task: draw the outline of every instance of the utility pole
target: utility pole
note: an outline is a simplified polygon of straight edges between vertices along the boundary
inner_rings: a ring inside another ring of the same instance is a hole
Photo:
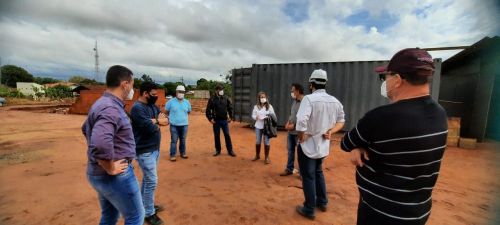
[[[1,71],[2,66],[1,57],[0,58],[0,86],[2,83],[2,69]]]
[[[95,42],[95,46],[93,50],[94,50],[95,64],[95,78],[93,78],[97,81],[99,81],[99,58],[97,44],[97,39]]]

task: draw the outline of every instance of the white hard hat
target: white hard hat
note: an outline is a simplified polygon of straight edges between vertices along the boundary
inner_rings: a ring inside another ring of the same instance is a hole
[[[326,84],[327,79],[328,80],[326,71],[321,69],[317,69],[313,71],[309,79],[309,82],[313,82],[317,84]],[[321,79],[325,81],[319,81],[316,79]]]
[[[185,87],[182,85],[180,85],[176,87],[176,91],[185,91]]]

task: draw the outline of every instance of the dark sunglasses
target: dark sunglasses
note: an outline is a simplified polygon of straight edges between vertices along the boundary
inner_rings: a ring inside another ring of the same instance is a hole
[[[379,80],[382,82],[386,80],[386,75],[394,76],[397,75],[398,75],[402,78],[400,79],[404,79],[404,76],[401,75],[396,73],[388,73],[386,74],[379,74]]]

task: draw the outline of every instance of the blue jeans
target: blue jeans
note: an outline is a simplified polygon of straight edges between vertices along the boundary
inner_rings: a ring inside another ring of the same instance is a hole
[[[298,152],[298,158],[300,173],[302,177],[303,190],[305,199],[304,204],[304,212],[310,215],[314,215],[314,210],[316,206],[326,206],[328,203],[326,188],[326,186],[322,169],[322,165],[324,158],[317,159],[313,159],[308,157],[304,154],[299,143]]]
[[[262,140],[262,136],[264,136],[264,141],[266,146],[269,146],[270,144],[270,140],[268,135],[264,134],[264,130],[262,129],[255,128],[256,138],[256,143],[257,145],[261,145]]]
[[[116,224],[120,214],[124,217],[125,225],[142,225],[144,222],[144,208],[139,187],[132,165],[130,165],[123,173],[114,176],[108,175],[88,175],[88,179],[93,188],[97,191],[101,209],[101,216],[100,225],[107,225]]]
[[[172,157],[176,155],[177,149],[177,143],[178,139],[180,143],[179,146],[179,150],[181,155],[185,155],[186,153],[186,149],[185,142],[187,134],[188,126],[178,126],[170,125],[171,139],[170,152],[170,156]]]
[[[156,213],[154,207],[154,196],[155,190],[157,186],[158,181],[157,174],[157,168],[159,157],[159,150],[155,150],[155,151],[144,153],[137,155],[137,159],[138,163],[141,168],[143,173],[143,177],[141,186],[141,190],[142,200],[144,205],[145,211],[145,216],[147,217],[152,215]]]
[[[290,134],[289,132],[287,140],[288,157],[286,169],[291,172],[293,172],[294,168],[295,154],[297,148],[298,142],[298,136],[295,134]]]
[[[215,143],[216,152],[220,152],[221,150],[220,133],[221,128],[222,130],[224,135],[227,151],[232,153],[233,149],[231,138],[229,132],[228,121],[226,120],[215,120],[215,124],[213,124],[214,139]]]

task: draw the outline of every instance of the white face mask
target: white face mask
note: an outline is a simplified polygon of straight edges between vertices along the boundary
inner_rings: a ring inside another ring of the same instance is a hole
[[[291,92],[291,97],[294,99],[296,99],[295,93]]]
[[[222,96],[224,95],[224,91],[222,89],[220,92],[219,90],[219,95]]]
[[[126,98],[124,99],[127,100],[132,100],[134,95],[134,89],[132,88],[129,92]]]
[[[262,103],[266,103],[267,101],[267,99],[265,98],[260,98],[260,102]]]
[[[184,93],[178,93],[177,96],[177,98],[182,99],[184,98]]]
[[[381,85],[381,95],[386,98],[388,98],[387,89],[387,84],[385,80]]]

